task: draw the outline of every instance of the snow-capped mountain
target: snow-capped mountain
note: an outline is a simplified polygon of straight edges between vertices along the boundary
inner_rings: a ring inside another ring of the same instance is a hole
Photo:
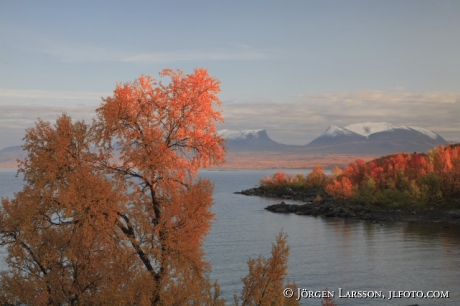
[[[306,147],[310,148],[314,148],[319,147],[324,149],[327,148],[332,147],[334,148],[339,145],[348,145],[352,143],[357,143],[365,141],[365,137],[357,133],[341,127],[333,125],[330,125],[325,132],[315,139],[309,143]]]
[[[436,133],[430,130],[423,128],[418,127],[408,126],[408,128],[415,130],[433,139],[442,138],[441,136],[440,136]]]
[[[392,124],[385,122],[362,122],[364,123],[359,123],[348,125],[343,128],[346,130],[351,131],[366,137],[376,133],[383,132],[399,130],[414,130],[427,136],[433,139],[442,138],[438,134],[430,130],[424,128],[411,126],[396,126]]]
[[[247,150],[259,151],[264,150],[281,150],[288,146],[274,141],[269,137],[266,131],[262,129],[252,130],[231,130],[225,129],[218,132],[219,135],[223,137],[226,141],[226,145],[229,149],[234,151]]]
[[[404,126],[400,127],[394,125],[386,122],[365,122],[361,123],[352,124],[345,126],[345,129],[352,131],[363,136],[367,137],[372,134],[374,134],[380,132],[389,131],[393,131],[399,129],[408,129],[408,128]]]
[[[382,155],[400,152],[425,152],[436,146],[447,144],[445,140],[433,131],[424,128],[411,126],[398,126],[385,122],[365,122],[348,125],[343,127],[331,125],[322,134],[305,146],[295,146],[282,144],[274,141],[268,136],[266,130],[261,129],[251,130],[222,130],[218,132],[226,141],[226,145],[230,151],[283,151],[290,152],[294,150],[297,152],[313,152],[347,154],[378,154]]]
[[[265,132],[266,135],[266,131],[261,129],[251,130],[233,130],[225,129],[223,130],[218,131],[218,134],[222,137],[227,140],[241,140],[251,138],[256,138],[258,137]]]
[[[334,137],[344,135],[351,135],[354,133],[349,130],[334,125],[330,125],[322,135],[322,136],[329,137]]]
[[[333,126],[329,126],[325,132],[305,146],[316,151],[320,150],[330,153],[376,154],[388,154],[398,152],[425,152],[433,147],[446,144],[446,142],[443,138],[434,132],[424,128],[409,126],[398,126],[385,122],[365,122],[348,125],[344,127]]]
[[[344,127],[331,125],[318,137],[306,145],[290,145],[282,144],[272,140],[268,135],[266,130],[261,129],[247,130],[222,130],[218,132],[226,141],[226,145],[229,153],[235,152],[234,156],[249,156],[253,153],[261,157],[265,153],[277,152],[282,156],[292,154],[296,156],[305,156],[309,154],[347,154],[359,156],[368,155],[384,155],[399,152],[425,152],[437,146],[446,144],[446,140],[436,133],[425,128],[410,126],[398,126],[384,122],[365,122],[348,125]],[[16,158],[25,158],[25,153],[19,145],[0,150],[0,167],[17,167]]]

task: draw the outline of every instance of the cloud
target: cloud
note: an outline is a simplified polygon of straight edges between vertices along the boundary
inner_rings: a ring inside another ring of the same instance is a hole
[[[186,61],[218,61],[237,60],[241,61],[250,60],[263,60],[273,58],[273,53],[258,50],[247,45],[227,44],[225,48],[214,48],[214,50],[175,50],[164,52],[149,51],[143,52],[128,51],[83,44],[79,43],[62,43],[49,40],[41,43],[41,47],[36,48],[36,51],[57,57],[60,61],[67,62],[120,62],[141,64],[160,63]]]
[[[0,112],[0,120],[10,120],[14,119],[19,120],[30,120],[35,121],[37,117],[39,117],[45,120],[53,119],[57,118],[55,117],[64,111],[76,119],[83,119],[88,118],[94,116],[96,106],[37,106],[29,105],[23,106],[3,105],[2,108],[2,112]]]
[[[259,60],[272,58],[269,54],[257,51],[218,51],[212,52],[190,51],[172,51],[174,52],[152,53],[148,53],[138,54],[124,58],[120,61],[128,62],[143,63],[157,63],[166,62],[189,61],[212,61],[235,60]]]
[[[301,99],[310,103],[331,103],[344,102],[350,104],[356,103],[363,104],[369,103],[369,102],[389,104],[398,104],[402,103],[407,104],[416,104],[420,105],[425,104],[451,104],[460,103],[460,93],[444,92],[412,93],[405,92],[399,93],[373,90],[375,91],[368,90],[370,91],[362,91],[338,93],[312,94],[297,94],[292,96]]]
[[[23,106],[3,105],[0,114],[0,131],[8,131],[6,132],[0,133],[0,149],[6,147],[20,144],[27,128],[33,127],[38,118],[39,118],[45,121],[55,121],[58,116],[64,112],[70,115],[75,120],[84,120],[89,123],[95,117],[95,106],[35,106],[31,105]]]
[[[63,62],[99,62],[118,61],[128,55],[124,52],[112,49],[78,43],[64,43],[47,40],[47,41],[42,42],[40,47],[35,48],[36,51],[42,53],[56,57]]]
[[[320,114],[309,108],[303,102],[280,102],[266,101],[234,103],[230,101],[223,101],[223,115],[226,122],[222,128],[235,129],[256,129],[261,128],[266,129],[271,138],[282,143],[297,144],[307,144],[310,132],[313,126],[313,133],[317,133],[315,127],[322,127],[325,123],[326,119]]]
[[[270,137],[279,142],[289,144],[306,144],[324,132],[330,124],[341,126],[364,121],[384,121],[397,125],[406,125],[423,127],[435,131],[447,140],[460,142],[460,122],[457,117],[460,112],[460,94],[435,92],[431,93],[419,93],[372,91],[296,95],[285,101],[276,101],[270,98],[255,98],[223,101],[222,107],[225,124],[218,129],[266,129]],[[38,117],[44,120],[54,121],[59,114],[66,112],[75,119],[83,119],[89,123],[95,115],[96,104],[85,106],[69,105],[65,106],[59,105],[40,106],[35,104],[21,106],[3,105],[0,114],[0,130],[9,132],[0,134],[0,149],[5,146],[19,144],[26,128],[33,126]],[[87,101],[107,95],[102,93],[86,93],[38,91],[40,97],[78,98],[87,97]],[[7,95],[24,97],[33,95],[37,91],[23,91],[19,92],[0,90],[0,95]]]
[[[111,95],[108,93],[85,92],[63,91],[57,91],[35,90],[27,90],[5,89],[0,89],[0,97],[21,98],[47,99],[66,99],[75,100],[101,100],[101,97],[105,97]]]
[[[238,103],[224,102],[224,117],[226,121],[225,128],[243,129],[265,128],[274,140],[284,143],[297,144],[305,144],[317,137],[331,124],[342,126],[354,123],[368,121],[385,121],[397,125],[406,125],[417,126],[430,129],[438,133],[447,140],[460,141],[460,123],[457,118],[460,113],[460,94],[447,92],[412,93],[404,92],[364,91],[354,92],[292,95],[293,99],[289,101],[275,102],[268,99],[261,101],[250,100]]]

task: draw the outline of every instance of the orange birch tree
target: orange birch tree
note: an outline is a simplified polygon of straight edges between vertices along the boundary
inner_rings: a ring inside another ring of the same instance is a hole
[[[0,304],[7,305],[224,305],[218,284],[212,284],[207,276],[211,266],[203,260],[203,241],[210,228],[214,216],[211,212],[213,186],[208,180],[198,179],[198,169],[221,163],[224,158],[223,139],[217,134],[216,124],[223,121],[218,106],[219,82],[202,69],[197,69],[193,74],[185,75],[181,71],[164,70],[159,75],[170,78],[168,83],[155,82],[151,77],[143,76],[131,83],[117,85],[112,97],[104,98],[92,125],[73,121],[65,114],[58,117],[54,125],[40,120],[26,132],[24,149],[29,155],[20,165],[19,172],[24,174],[25,186],[13,199],[2,199],[0,210],[0,244],[8,248],[7,262],[10,269],[0,274]],[[241,298],[243,305],[298,305],[296,299],[285,299],[282,295],[283,282],[286,275],[289,250],[284,233],[280,235],[272,249],[272,258],[249,260],[250,274],[243,280],[244,287]]]
[[[287,275],[287,266],[290,249],[287,243],[287,235],[281,232],[276,239],[276,242],[272,244],[271,257],[267,259],[261,256],[256,259],[249,259],[248,264],[249,272],[247,276],[242,279],[244,286],[240,297],[234,296],[234,306],[269,306],[273,305],[294,306],[299,305],[297,293],[297,287],[295,283],[284,283]],[[285,286],[292,289],[295,294],[290,298],[283,297],[283,289]]]
[[[20,172],[24,172],[25,188],[11,200],[3,199],[0,215],[0,242],[8,247],[10,271],[3,273],[0,280],[0,303],[46,305],[116,304],[121,305],[182,305],[187,304],[222,305],[217,284],[212,285],[207,276],[210,266],[203,259],[202,244],[211,224],[212,185],[209,181],[197,178],[198,169],[223,162],[224,154],[223,140],[217,133],[215,124],[223,121],[220,112],[214,108],[221,105],[218,98],[219,82],[202,69],[196,69],[193,74],[185,75],[181,71],[163,70],[159,75],[171,78],[167,84],[155,82],[151,77],[143,76],[131,83],[117,85],[113,95],[104,100],[91,127],[81,122],[72,123],[71,118],[65,115],[59,117],[54,126],[42,121],[26,133],[24,149],[29,152],[27,159],[20,164]]]
[[[135,283],[137,277],[136,272],[126,259],[129,255],[120,245],[114,242],[120,234],[115,231],[113,225],[117,217],[119,199],[123,198],[123,186],[117,186],[97,165],[102,157],[90,152],[91,136],[90,127],[82,122],[72,123],[69,116],[63,115],[57,119],[55,126],[39,120],[35,127],[28,130],[25,139],[24,150],[28,151],[28,156],[20,165],[19,172],[24,173],[25,187],[11,200],[3,199],[0,216],[0,242],[8,247],[7,262],[11,270],[2,274],[0,285],[0,300],[3,304],[54,305],[68,304],[73,305],[107,301],[108,296],[119,300],[134,298],[128,294],[130,284]],[[127,280],[123,283],[119,283],[119,276]]]
[[[117,212],[116,226],[120,229],[138,262],[149,275],[150,280],[145,289],[152,293],[151,302],[155,305],[169,305],[189,303],[202,301],[209,292],[210,284],[206,276],[209,266],[203,259],[202,245],[204,237],[208,233],[213,215],[210,211],[212,203],[212,185],[208,180],[197,179],[198,169],[222,162],[224,157],[223,140],[217,133],[215,124],[223,121],[220,112],[214,109],[220,102],[216,94],[220,91],[218,80],[210,77],[205,69],[196,69],[193,74],[185,75],[181,71],[163,70],[159,75],[171,78],[167,84],[158,83],[148,76],[142,76],[133,83],[118,85],[112,97],[108,97],[97,111],[95,126],[99,142],[105,154],[115,155],[114,147],[119,149],[118,162],[106,160],[103,166],[117,183],[129,187],[125,206]]]

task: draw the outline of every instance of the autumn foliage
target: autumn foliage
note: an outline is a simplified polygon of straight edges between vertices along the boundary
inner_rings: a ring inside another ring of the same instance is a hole
[[[185,75],[181,71],[163,70],[159,75],[170,78],[167,83],[158,82],[145,75],[131,83],[117,85],[112,96],[105,98],[96,112],[96,118],[91,125],[81,121],[74,122],[67,114],[60,115],[54,124],[40,120],[27,131],[23,148],[29,155],[19,164],[19,172],[24,174],[25,187],[11,199],[2,199],[0,210],[0,244],[7,247],[8,255],[6,259],[9,269],[0,274],[0,305],[205,305],[224,306],[226,301],[220,297],[220,288],[217,282],[211,283],[208,276],[210,265],[204,260],[203,241],[210,228],[214,216],[211,211],[213,186],[210,181],[198,178],[198,169],[218,164],[224,161],[223,139],[217,134],[216,124],[223,121],[218,106],[219,82],[202,69],[197,69],[193,74]],[[282,287],[286,273],[289,250],[286,235],[281,233],[273,247],[271,259],[249,260],[249,275],[243,279],[244,289],[241,298],[243,305],[296,305],[295,300],[285,301],[282,294]]]
[[[321,305],[324,306],[337,306],[337,304],[332,296],[325,296],[321,302]],[[324,291],[327,291],[327,287],[326,290]]]
[[[399,153],[377,159],[368,163],[358,160],[344,168],[343,172],[325,189],[331,194],[346,199],[352,199],[379,207],[425,209],[447,206],[458,205],[460,197],[460,146],[449,145],[437,147],[425,154]],[[352,190],[345,194],[343,189]]]
[[[219,82],[208,75],[206,70],[197,69],[193,75],[187,75],[166,69],[159,75],[170,77],[168,85],[154,82],[150,77],[142,77],[134,82],[118,86],[112,97],[108,97],[97,111],[98,118],[94,125],[98,143],[103,153],[112,156],[114,143],[121,147],[118,164],[106,160],[103,166],[115,181],[130,188],[126,192],[128,200],[118,214],[116,225],[124,235],[142,270],[148,275],[151,289],[149,298],[155,304],[170,305],[188,300],[202,300],[209,285],[205,275],[210,267],[203,260],[202,244],[211,224],[212,187],[209,181],[196,178],[200,167],[206,167],[223,161],[223,139],[217,135],[215,123],[222,122],[221,113],[213,109],[221,103],[216,95],[219,90]]]
[[[282,293],[284,288],[291,288],[295,294],[297,291],[295,283],[285,283],[285,279],[287,275],[287,264],[290,250],[287,244],[287,235],[281,232],[276,239],[276,243],[272,244],[271,257],[267,258],[260,256],[256,259],[249,259],[248,264],[249,272],[247,276],[243,278],[244,286],[240,297],[235,296],[234,306],[263,306],[278,305],[280,306],[299,305],[298,298],[296,295],[291,298],[285,298]]]
[[[4,302],[18,302],[37,305],[60,304],[93,301],[101,301],[109,297],[109,292],[114,292],[113,299],[120,297],[115,292],[123,292],[129,298],[133,297],[128,293],[136,283],[135,268],[131,273],[130,253],[119,244],[113,243],[119,233],[113,226],[117,217],[118,203],[123,200],[122,189],[116,182],[112,182],[98,166],[102,156],[90,152],[91,140],[90,127],[81,122],[72,123],[69,116],[64,115],[59,118],[54,126],[40,120],[33,129],[27,131],[24,147],[29,153],[29,157],[21,163],[19,171],[24,173],[25,187],[11,200],[3,199],[0,217],[0,234],[2,244],[8,246],[7,262],[12,270],[2,275],[0,291]],[[118,277],[127,278],[125,288],[117,281]],[[123,262],[124,267],[115,262]]]
[[[284,172],[278,172],[274,173],[272,177],[267,175],[265,179],[260,179],[260,186],[263,188],[291,188],[295,189],[314,188],[321,188],[325,187],[329,180],[328,176],[324,172],[324,167],[315,166],[309,174],[305,176],[299,173],[294,177],[291,175]]]
[[[353,195],[353,186],[348,177],[344,176],[341,176],[343,177],[334,180],[326,187],[326,191],[330,194],[339,198],[348,199],[352,197]]]
[[[164,70],[159,74],[170,79],[167,83],[158,82],[147,76],[142,76],[134,82],[118,85],[112,96],[105,98],[97,111],[97,117],[91,126],[83,122],[73,122],[68,115],[61,115],[54,125],[40,120],[35,127],[27,130],[24,147],[29,156],[20,164],[19,172],[24,173],[25,187],[14,198],[2,200],[0,215],[0,242],[8,248],[7,262],[10,270],[2,273],[0,281],[0,303],[38,305],[176,305],[190,304],[218,305],[223,303],[218,296],[218,284],[211,284],[207,276],[210,266],[203,259],[203,240],[211,225],[212,186],[209,181],[197,178],[198,169],[221,163],[224,157],[223,139],[216,133],[216,123],[222,122],[221,113],[214,108],[221,106],[218,98],[219,82],[202,69],[197,69],[193,74],[185,75],[181,71]]]
[[[328,194],[338,198],[355,201],[378,208],[399,208],[417,210],[432,209],[446,207],[458,207],[460,202],[460,146],[450,145],[437,147],[425,154],[413,153],[399,153],[379,158],[369,162],[365,162],[359,159],[351,163],[343,169],[334,168],[329,176],[325,175],[323,168],[316,167],[306,176],[299,174],[294,177],[282,172],[275,173],[272,178],[268,177],[260,181],[260,186],[264,188],[279,189],[287,188],[294,189],[306,189],[316,187],[323,188]]]

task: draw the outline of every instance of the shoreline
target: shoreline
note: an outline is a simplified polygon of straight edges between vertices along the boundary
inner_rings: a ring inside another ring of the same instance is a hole
[[[323,190],[316,188],[303,191],[294,191],[290,189],[281,189],[271,190],[259,187],[240,191],[234,193],[249,196],[256,196],[272,198],[283,199],[280,203],[275,204],[265,207],[266,210],[276,213],[293,213],[298,215],[302,215],[328,217],[363,220],[374,222],[403,222],[429,224],[438,224],[442,226],[455,225],[460,225],[460,210],[441,210],[419,211],[407,210],[373,209],[356,202],[339,199],[326,194]],[[289,204],[285,202],[289,200],[301,201],[304,204]]]

